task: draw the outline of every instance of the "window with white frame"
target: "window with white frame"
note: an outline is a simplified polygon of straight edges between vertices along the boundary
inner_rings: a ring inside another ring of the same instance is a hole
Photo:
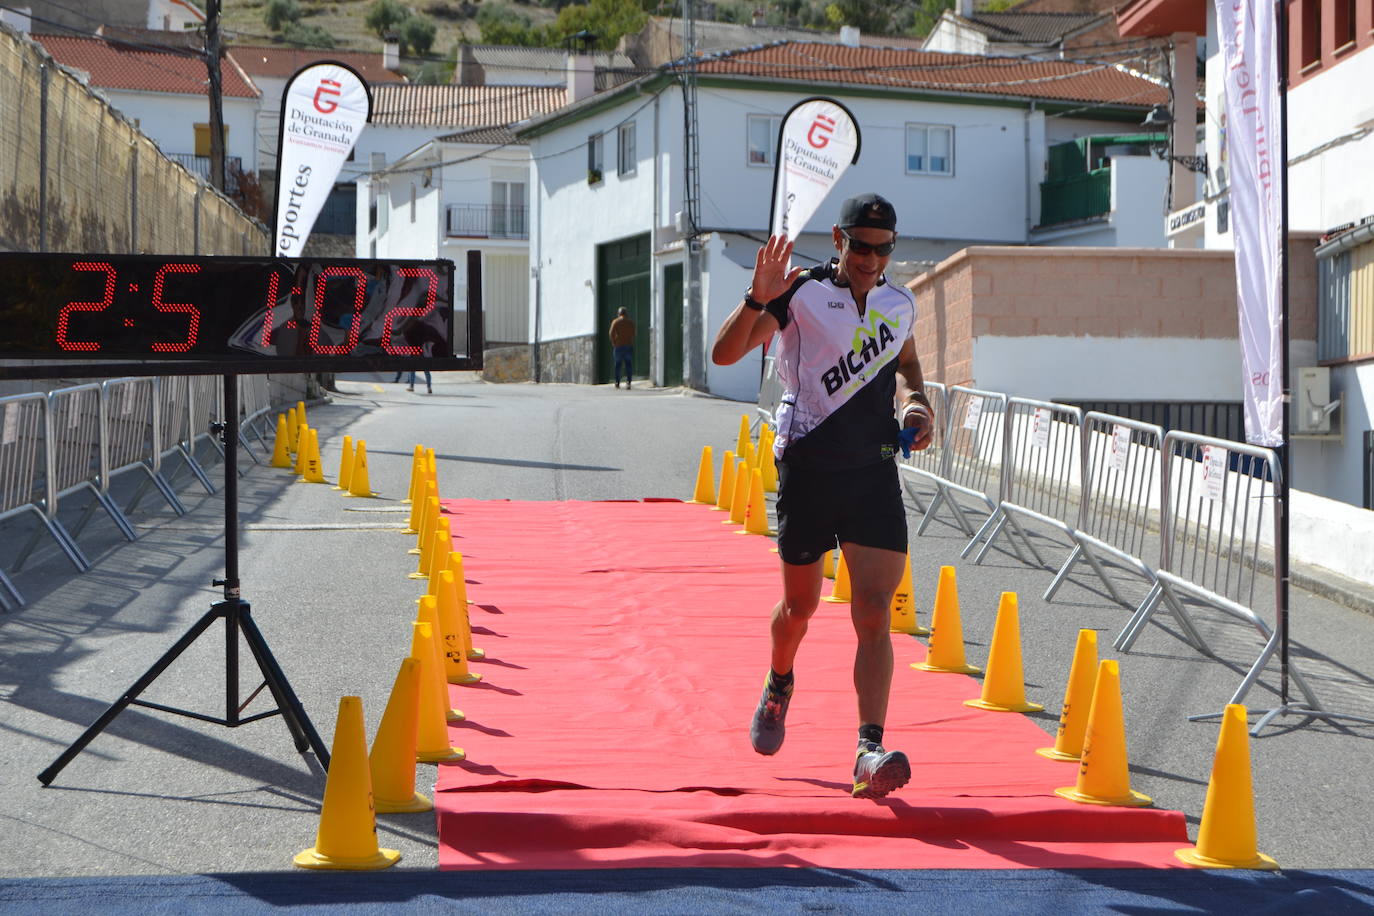
[[[953,155],[954,127],[945,125],[907,124],[906,129],[906,170],[907,174],[953,175]]]
[[[777,138],[781,121],[780,116],[751,114],[747,118],[747,161],[748,165],[771,166],[775,163]]]
[[[636,125],[634,121],[630,122],[619,127],[617,135],[617,173],[622,176],[635,174],[637,167],[636,138]]]
[[[599,133],[590,136],[587,143],[588,157],[587,167],[588,171],[588,182],[594,184],[602,181],[603,157],[603,135]]]
[[[526,219],[526,186],[524,182],[506,181],[493,181],[491,187],[491,196],[492,202],[489,232],[491,238],[526,238],[528,233]]]

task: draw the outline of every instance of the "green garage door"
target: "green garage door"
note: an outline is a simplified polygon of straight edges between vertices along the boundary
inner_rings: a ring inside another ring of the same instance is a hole
[[[637,378],[647,378],[649,373],[651,326],[649,234],[643,235],[599,246],[597,254],[597,274],[596,383],[612,382],[614,375],[613,354],[608,335],[610,324],[617,314],[620,307],[625,307],[637,330],[632,374]]]

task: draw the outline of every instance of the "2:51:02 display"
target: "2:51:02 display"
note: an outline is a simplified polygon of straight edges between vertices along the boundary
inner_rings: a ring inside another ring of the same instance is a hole
[[[275,359],[346,361],[350,358],[447,358],[466,353],[466,335],[455,327],[451,261],[283,260],[249,258],[112,255],[1,254],[0,263],[0,357],[96,360],[216,359],[229,361]]]

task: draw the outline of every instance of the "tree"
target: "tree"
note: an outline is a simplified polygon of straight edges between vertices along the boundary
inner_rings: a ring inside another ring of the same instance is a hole
[[[640,31],[648,19],[638,0],[591,0],[590,4],[566,6],[561,10],[549,31],[552,40],[549,44],[559,43],[568,37],[582,31],[592,32],[597,37],[596,46],[602,50],[613,50],[622,36]]]
[[[848,25],[857,27],[864,33],[876,35],[888,34],[891,30],[894,6],[879,0],[835,0],[826,7],[826,18],[834,26]]]
[[[402,53],[407,53],[407,48],[414,56],[424,56],[431,50],[437,31],[435,24],[431,20],[419,15],[411,15],[402,21],[398,29]]]
[[[298,22],[290,22],[282,32],[283,40],[290,44],[302,47],[308,47],[326,49],[331,49],[335,47],[335,39],[328,31],[318,25],[309,25]]]
[[[501,3],[483,4],[479,9],[475,19],[480,31],[480,39],[483,44],[531,47],[544,46],[545,40],[541,30],[534,26],[528,17]]]
[[[944,11],[954,8],[954,0],[918,0],[914,12],[912,25],[909,30],[909,34],[920,37],[927,36],[939,21]]]
[[[389,31],[393,30],[413,14],[397,0],[375,0],[368,9],[364,23],[380,37]]]
[[[297,0],[268,0],[263,13],[264,20],[269,29],[275,32],[280,31],[287,26],[298,21],[303,16],[303,10]]]

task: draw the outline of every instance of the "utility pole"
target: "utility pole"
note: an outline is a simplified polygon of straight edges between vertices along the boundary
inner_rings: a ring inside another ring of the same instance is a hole
[[[695,21],[695,0],[683,0],[684,54],[682,81],[684,120],[684,217],[687,252],[687,271],[685,287],[684,332],[686,364],[685,381],[688,387],[702,390],[706,388],[704,349],[705,345],[702,291],[702,255],[700,235],[699,136],[697,117],[697,93]]]
[[[206,7],[205,56],[208,72],[210,149],[210,183],[217,191],[224,192],[225,184],[225,160],[221,70],[220,65],[222,53],[220,26],[221,0],[208,0]]]

